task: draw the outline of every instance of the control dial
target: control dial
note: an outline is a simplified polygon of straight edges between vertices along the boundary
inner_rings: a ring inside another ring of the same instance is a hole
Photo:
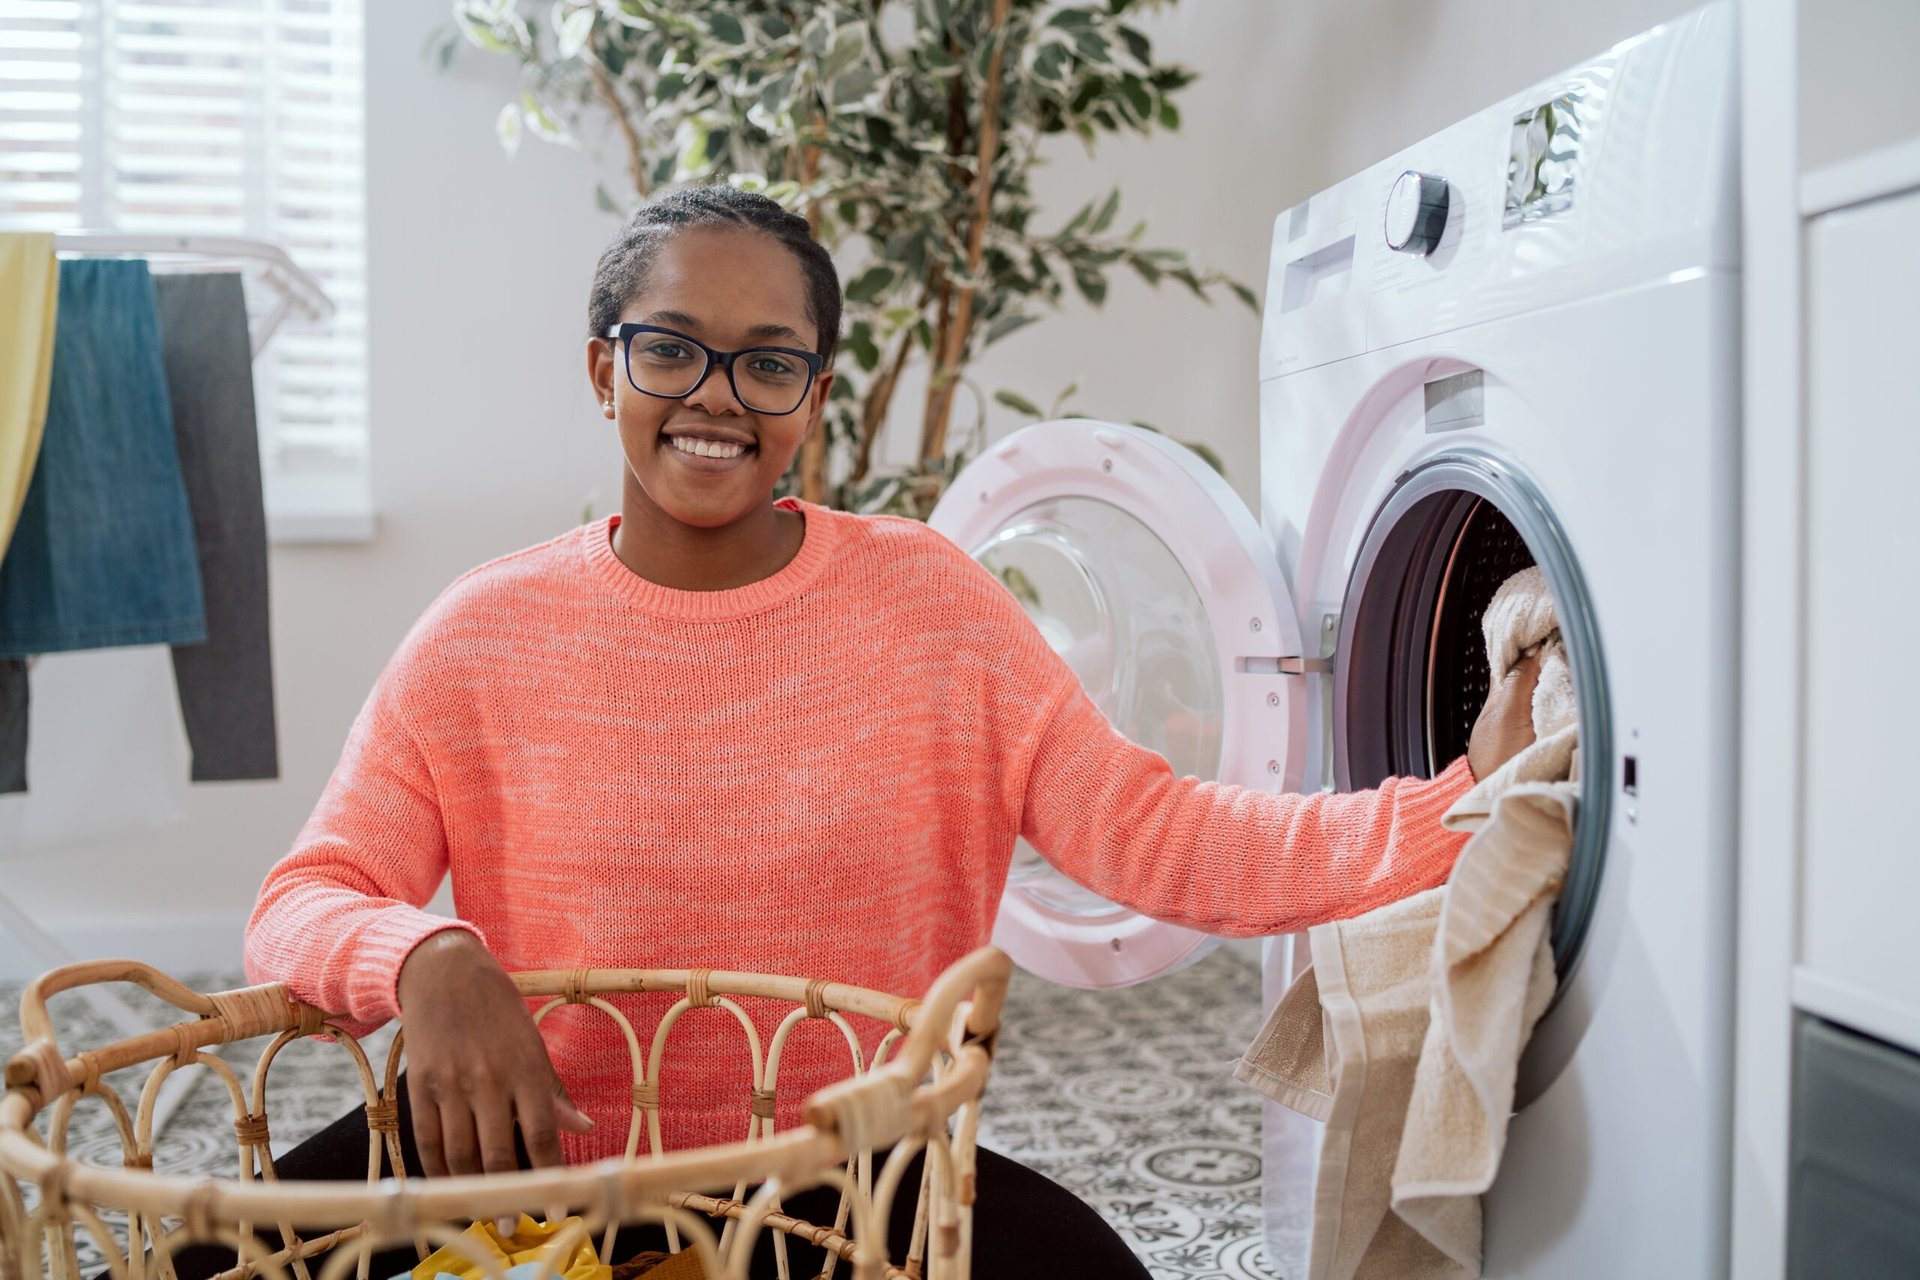
[[[1446,179],[1409,170],[1402,173],[1395,181],[1386,202],[1384,231],[1387,245],[1393,250],[1424,255],[1431,253],[1439,241],[1445,228],[1449,206],[1449,188]]]

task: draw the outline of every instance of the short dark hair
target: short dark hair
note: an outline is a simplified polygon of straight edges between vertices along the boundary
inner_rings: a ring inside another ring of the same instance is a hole
[[[838,340],[843,303],[839,278],[828,251],[814,236],[809,222],[766,196],[722,183],[685,186],[640,206],[598,260],[589,300],[589,336],[602,337],[615,325],[628,301],[645,288],[648,272],[659,249],[678,231],[694,226],[739,226],[772,236],[794,254],[800,264],[806,284],[808,318],[817,326],[819,354],[831,362]]]

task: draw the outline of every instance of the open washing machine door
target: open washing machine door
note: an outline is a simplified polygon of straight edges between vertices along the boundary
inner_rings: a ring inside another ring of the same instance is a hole
[[[1007,586],[1116,728],[1131,740],[1164,754],[1178,773],[1263,789],[1298,790],[1305,751],[1307,702],[1302,674],[1321,665],[1303,656],[1295,607],[1271,545],[1254,517],[1226,482],[1190,450],[1149,430],[1074,418],[1038,424],[1006,438],[962,471],[927,521],[966,550]],[[1048,980],[1084,989],[1126,986],[1178,970],[1219,946],[1220,938],[1139,915],[1070,881],[1022,839],[1017,848],[992,939],[1022,967]]]

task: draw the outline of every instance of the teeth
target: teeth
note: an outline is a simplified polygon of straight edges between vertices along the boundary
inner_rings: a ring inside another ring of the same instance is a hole
[[[688,437],[671,437],[671,442],[676,449],[699,456],[726,459],[736,457],[744,452],[744,446],[736,443],[697,439]]]

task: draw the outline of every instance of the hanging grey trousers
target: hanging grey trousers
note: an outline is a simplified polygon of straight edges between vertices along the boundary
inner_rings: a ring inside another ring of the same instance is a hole
[[[28,737],[28,674],[24,659],[0,659],[0,794],[26,791],[25,765]]]
[[[267,550],[250,339],[241,277],[235,273],[157,274],[153,283],[179,458],[193,516],[207,623],[207,642],[171,648],[177,688],[192,755],[191,779],[199,782],[277,778],[277,742],[270,655]]]

